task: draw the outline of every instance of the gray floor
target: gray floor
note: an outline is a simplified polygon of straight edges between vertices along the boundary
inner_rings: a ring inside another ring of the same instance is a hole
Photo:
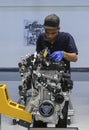
[[[71,125],[67,126],[70,127],[78,127],[79,129],[80,130],[89,130],[89,82],[88,77],[89,79],[89,74],[87,73],[83,73],[79,72],[81,73],[72,73],[72,78],[74,81],[74,85],[71,95],[71,99],[75,113],[74,112],[74,116],[73,116]],[[7,86],[8,92],[10,97],[13,101],[17,101],[19,97],[18,92],[18,85],[22,84],[21,83],[20,78],[16,78],[20,76],[16,73],[14,73],[16,74],[12,76],[11,77],[12,73],[2,73],[0,74],[4,76],[0,76],[0,84],[6,84]],[[12,124],[12,120],[11,118],[4,115],[1,115],[1,130],[26,130],[28,129],[18,125],[14,125]],[[4,81],[3,79],[4,77]]]

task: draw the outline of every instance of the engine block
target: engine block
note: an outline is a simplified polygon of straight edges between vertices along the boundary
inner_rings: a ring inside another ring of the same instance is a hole
[[[57,124],[60,116],[61,119],[65,118],[62,111],[64,107],[65,103],[65,102],[69,100],[69,90],[71,90],[73,85],[73,83],[71,79],[69,74],[65,72],[65,66],[64,62],[55,63],[51,61],[49,57],[44,58],[42,54],[36,55],[37,54],[29,56],[28,56],[19,63],[19,71],[22,77],[22,84],[19,88],[19,93],[22,99],[24,99],[26,102],[26,111],[27,111],[32,114],[36,121],[38,121],[40,120],[44,122],[49,123]],[[27,101],[27,95],[30,95],[29,101]],[[31,94],[29,94],[29,89],[30,91]]]

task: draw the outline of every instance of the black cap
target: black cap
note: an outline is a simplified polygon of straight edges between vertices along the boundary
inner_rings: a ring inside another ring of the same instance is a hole
[[[57,15],[53,14],[49,15],[45,18],[43,27],[46,29],[57,29],[55,28],[59,27],[60,21],[59,17]]]

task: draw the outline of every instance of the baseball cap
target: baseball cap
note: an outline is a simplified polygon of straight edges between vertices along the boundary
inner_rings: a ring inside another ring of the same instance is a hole
[[[43,26],[45,29],[57,29],[55,28],[59,27],[60,21],[59,17],[55,14],[50,14],[52,15],[49,15],[45,18]]]

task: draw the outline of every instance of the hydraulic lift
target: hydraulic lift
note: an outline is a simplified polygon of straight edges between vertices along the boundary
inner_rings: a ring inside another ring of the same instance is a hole
[[[23,120],[30,123],[32,122],[32,115],[29,113],[25,111],[25,106],[24,106],[20,104],[18,104],[14,102],[10,99],[8,94],[6,85],[4,84],[0,84],[0,98],[1,96],[0,101],[0,113],[11,117],[14,118]]]
[[[1,113],[0,115],[0,130],[1,130]]]

